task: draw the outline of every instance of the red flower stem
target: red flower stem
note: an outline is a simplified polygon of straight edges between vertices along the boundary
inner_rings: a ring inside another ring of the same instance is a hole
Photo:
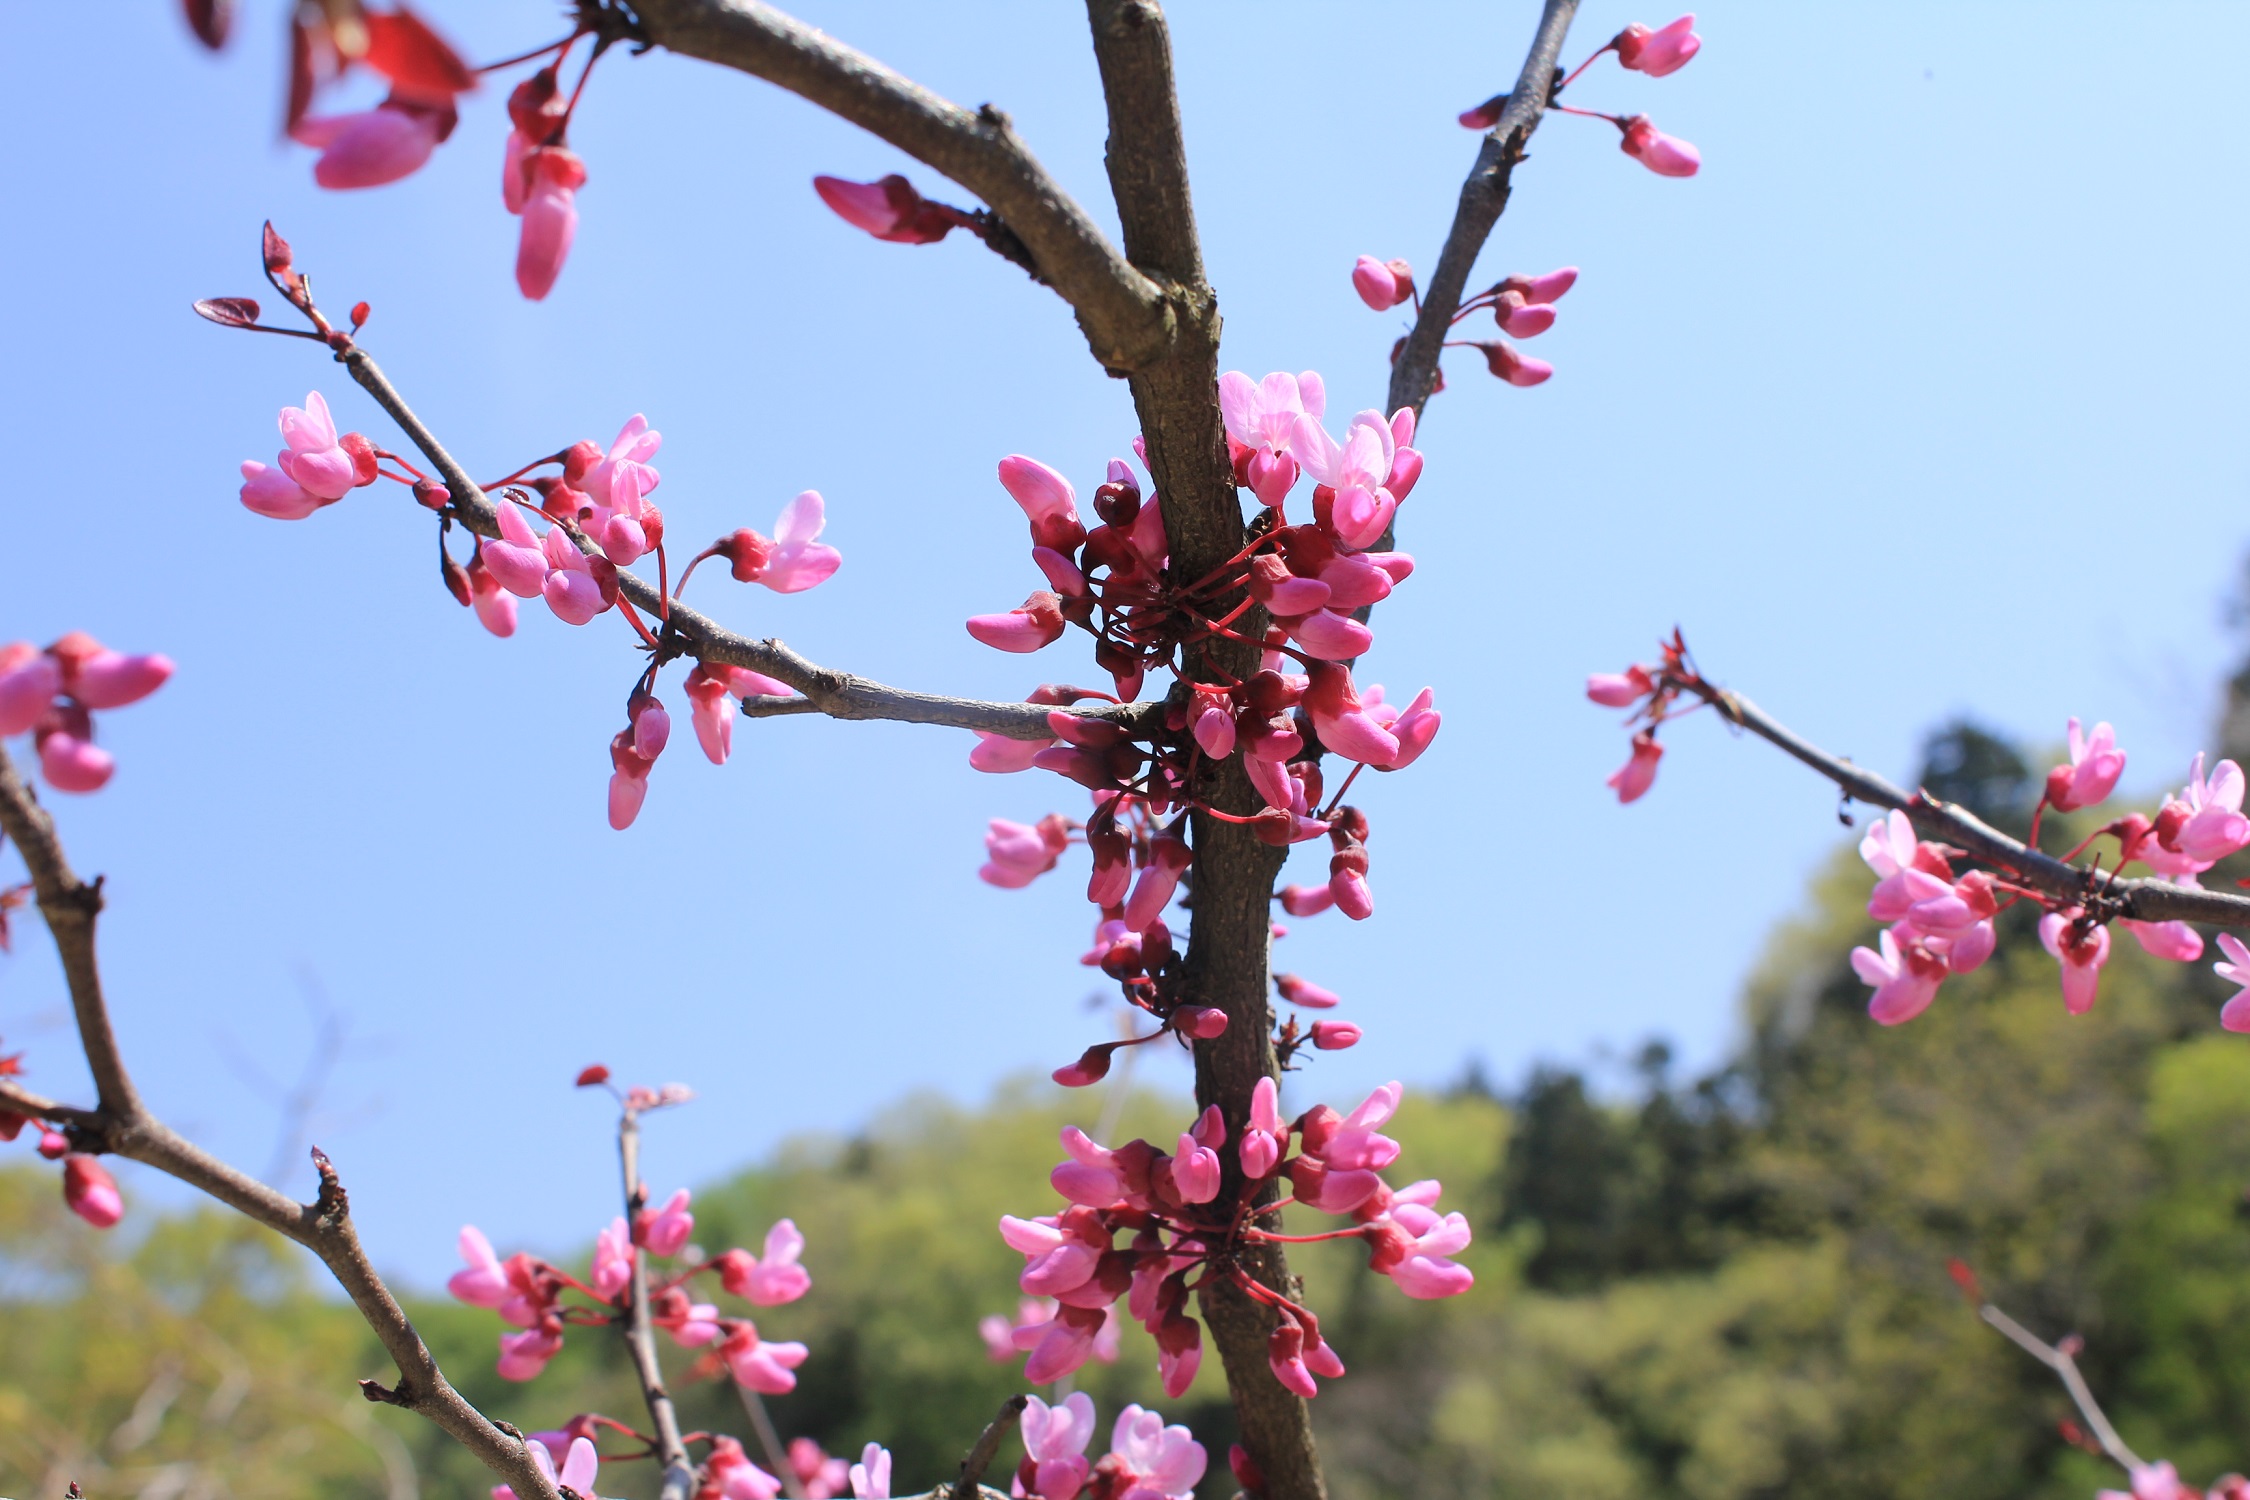
[[[477,67],[473,71],[479,74],[485,74],[521,64],[555,52],[568,49],[581,33],[575,32],[562,40],[519,55]]]
[[[1319,816],[1325,819],[1333,814],[1354,780],[1365,768],[1365,763],[1355,763],[1354,767],[1331,798],[1327,806]]]
[[[1612,41],[1599,48],[1558,84],[1553,92],[1558,94],[1581,75],[1606,53],[1614,50],[1616,42]],[[1558,104],[1551,104],[1550,107],[1557,109],[1567,108]]]
[[[1253,1228],[1244,1229],[1245,1236],[1252,1239],[1274,1243],[1307,1244],[1346,1238],[1364,1237],[1364,1227],[1356,1227],[1331,1231],[1310,1235],[1285,1235]]]
[[[629,601],[620,596],[617,601],[617,607],[652,650],[660,648],[655,636],[645,626]]]

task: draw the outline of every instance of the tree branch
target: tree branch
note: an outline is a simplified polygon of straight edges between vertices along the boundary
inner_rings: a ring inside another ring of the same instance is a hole
[[[632,1262],[626,1336],[627,1349],[656,1430],[657,1456],[663,1468],[659,1500],[689,1500],[695,1489],[694,1467],[689,1460],[676,1410],[663,1381],[650,1313],[646,1247],[636,1247]],[[648,1197],[638,1164],[640,1134],[638,1112],[626,1107],[619,1120],[619,1154],[628,1226],[635,1225]]]
[[[1083,209],[1054,181],[1014,132],[1006,115],[988,103],[973,113],[912,82],[882,64],[758,0],[634,0],[646,39],[670,50],[761,77],[877,135],[981,196],[1029,251],[1040,275],[1074,308],[1095,358],[1113,373],[1128,373],[1164,360],[1171,350],[1177,328],[1167,289],[1120,256]]]
[[[2131,1473],[2145,1467],[2143,1461],[2122,1441],[2093,1396],[2076,1365],[2072,1350],[2043,1342],[1994,1304],[1986,1303],[1977,1308],[1981,1318],[2056,1373],[2107,1456]]]
[[[974,1500],[980,1489],[980,1482],[1006,1435],[1015,1429],[1027,1404],[1027,1396],[1018,1394],[1007,1399],[979,1437],[961,1464],[958,1477],[950,1491],[950,1500]]]
[[[730,632],[699,612],[678,602],[667,604],[657,587],[635,572],[619,568],[619,593],[645,614],[663,620],[687,645],[687,654],[713,664],[747,668],[778,679],[805,695],[800,699],[762,697],[744,701],[743,709],[750,718],[814,712],[844,720],[880,720],[948,726],[1024,739],[1051,739],[1047,706],[968,699],[901,689],[814,663],[776,639],[754,639]],[[451,495],[455,518],[480,537],[500,536],[496,505],[428,429],[364,349],[354,344],[336,356],[349,374],[382,406],[439,473]],[[1162,703],[1144,703],[1068,709],[1072,714],[1121,724],[1141,739],[1164,731]]]
[[[521,1440],[503,1433],[451,1387],[423,1340],[364,1254],[349,1215],[347,1194],[326,1155],[313,1152],[322,1187],[313,1204],[300,1204],[185,1141],[146,1110],[122,1062],[95,962],[94,918],[100,907],[100,882],[83,883],[73,875],[50,818],[0,748],[0,827],[16,844],[29,868],[63,966],[83,1051],[95,1080],[101,1106],[91,1111],[61,1107],[9,1084],[0,1086],[0,1105],[66,1126],[75,1148],[120,1155],[164,1171],[315,1253],[342,1286],[399,1369],[397,1388],[362,1382],[367,1398],[407,1407],[449,1433],[526,1499],[558,1500],[558,1492],[535,1468]]]
[[[1508,203],[1513,168],[1526,158],[1525,148],[1548,107],[1551,90],[1560,79],[1558,58],[1579,0],[1546,0],[1538,29],[1501,118],[1481,142],[1477,159],[1461,189],[1456,215],[1428,285],[1423,288],[1421,310],[1392,371],[1386,411],[1412,407],[1419,418],[1434,386],[1442,347],[1475,262]]]
[[[1904,811],[1922,838],[1955,846],[1977,858],[2010,871],[2024,883],[2067,906],[2097,898],[2110,906],[2114,915],[2141,921],[2183,920],[2225,927],[2250,927],[2250,897],[2182,887],[2157,880],[2119,878],[2105,871],[2070,864],[2038,851],[1983,822],[1965,807],[1932,799],[1926,792],[1908,793],[1879,776],[1815,746],[1781,724],[1741,695],[1717,688],[1699,677],[1666,673],[1664,680],[1712,705],[1728,721],[1764,739],[1831,780],[1852,799],[1878,807]]]

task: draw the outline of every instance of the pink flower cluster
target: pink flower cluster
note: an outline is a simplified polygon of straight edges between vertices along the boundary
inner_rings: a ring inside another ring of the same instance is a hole
[[[1294,1191],[1286,1201],[1353,1218],[1353,1227],[1310,1238],[1362,1238],[1372,1265],[1413,1298],[1441,1298],[1465,1292],[1474,1283],[1471,1271],[1449,1259],[1470,1244],[1471,1228],[1461,1214],[1435,1211],[1441,1185],[1433,1179],[1394,1190],[1379,1175],[1399,1154],[1398,1142],[1378,1132],[1395,1111],[1402,1091],[1396,1082],[1377,1090],[1347,1116],[1321,1105],[1289,1123],[1279,1116],[1277,1086],[1268,1078],[1257,1085],[1246,1125],[1233,1146],[1235,1187],[1227,1191],[1228,1128],[1214,1105],[1166,1152],[1141,1139],[1108,1149],[1071,1126],[1061,1136],[1068,1157],[1051,1172],[1050,1183],[1069,1205],[1057,1214],[1031,1219],[1002,1217],[1001,1237],[1027,1261],[1018,1284],[1030,1296],[1054,1298],[1059,1305],[1053,1319],[1016,1330],[1015,1342],[1029,1351],[1025,1379],[1038,1385],[1065,1376],[1090,1358],[1109,1312],[1119,1299],[1157,1341],[1159,1373],[1168,1395],[1178,1397],[1192,1381],[1202,1358],[1201,1326],[1187,1311],[1190,1291],[1212,1277],[1224,1279],[1277,1312],[1267,1354],[1276,1379],[1305,1397],[1317,1393],[1317,1377],[1340,1377],[1345,1369],[1308,1308],[1255,1280],[1239,1264],[1245,1245],[1291,1240],[1261,1226],[1261,1198],[1283,1178]]]
[[[2215,1481],[2207,1493],[2183,1481],[2171,1461],[2161,1461],[2136,1467],[2129,1474],[2130,1492],[2104,1489],[2097,1492],[2097,1500],[2250,1500],[2250,1479],[2240,1474],[2228,1474]]]
[[[1693,30],[1694,16],[1690,13],[1654,30],[1637,22],[1627,26],[1563,80],[1550,99],[1550,107],[1563,113],[1607,119],[1621,131],[1621,149],[1657,174],[1672,177],[1691,177],[1700,169],[1700,155],[1692,145],[1657,131],[1646,115],[1616,116],[1557,103],[1562,92],[1602,56],[1614,52],[1623,68],[1654,78],[1676,72],[1699,52],[1702,42]],[[1481,131],[1494,129],[1505,112],[1510,96],[1502,93],[1459,115],[1462,127]]]
[[[69,1138],[52,1124],[41,1123],[36,1148],[43,1158],[63,1161],[62,1189],[67,1208],[98,1230],[112,1227],[123,1218],[123,1200],[115,1179],[94,1156],[73,1152]],[[13,1142],[32,1121],[30,1117],[0,1108],[0,1142]],[[7,948],[5,915],[11,904],[22,899],[22,888],[0,892],[0,950]],[[18,1077],[23,1071],[21,1054],[0,1055],[0,1078]]]
[[[1183,1425],[1166,1425],[1160,1415],[1134,1404],[1122,1409],[1111,1431],[1111,1451],[1093,1463],[1084,1454],[1096,1425],[1096,1410],[1089,1395],[1079,1391],[1052,1405],[1035,1396],[1028,1397],[1019,1425],[1025,1452],[1010,1490],[1019,1500],[1036,1495],[1041,1500],[1074,1500],[1083,1492],[1093,1500],[1190,1500],[1207,1467],[1207,1453]]]
[[[1459,304],[1450,323],[1456,326],[1480,312],[1490,311],[1502,333],[1519,338],[1537,337],[1553,326],[1557,315],[1553,304],[1571,289],[1579,274],[1576,267],[1566,267],[1538,276],[1512,275]],[[1361,256],[1352,274],[1354,289],[1370,308],[1381,312],[1415,297],[1411,268],[1403,259],[1380,263],[1370,256]],[[1448,341],[1445,347],[1474,347],[1484,356],[1490,374],[1523,389],[1543,383],[1554,373],[1552,364],[1524,355],[1507,337],[1491,340]],[[1393,346],[1390,357],[1394,364],[1406,347],[1403,335]],[[1444,389],[1441,369],[1434,389]]]
[[[285,445],[272,468],[253,460],[242,462],[241,502],[253,512],[279,520],[299,520],[338,500],[354,488],[372,484],[380,475],[376,451],[370,441],[357,432],[340,435],[323,397],[316,390],[307,395],[305,408],[283,407],[278,422]]]
[[[689,1192],[683,1188],[657,1207],[640,1210],[630,1224],[621,1216],[598,1233],[587,1276],[582,1279],[546,1261],[521,1253],[502,1261],[480,1229],[465,1225],[458,1240],[465,1268],[450,1279],[447,1289],[460,1301],[494,1310],[520,1331],[501,1335],[498,1371],[506,1379],[525,1382],[538,1376],[562,1347],[566,1326],[613,1323],[625,1314],[638,1257],[675,1260],[687,1249],[694,1225]],[[715,1304],[693,1302],[688,1289],[696,1275],[715,1274],[726,1292],[761,1308],[782,1305],[804,1296],[812,1282],[798,1261],[805,1241],[792,1222],[784,1218],[767,1233],[762,1257],[734,1248],[708,1260],[692,1260],[649,1282],[651,1320],[683,1348],[713,1348],[735,1379],[754,1390],[775,1395],[795,1388],[794,1370],[808,1355],[803,1343],[764,1341],[750,1320],[723,1314]],[[565,1293],[576,1293],[581,1302],[565,1302]]]
[[[114,757],[96,744],[91,711],[127,706],[153,693],[169,679],[174,664],[162,654],[119,654],[83,631],[72,631],[43,649],[21,640],[0,646],[0,737],[32,732],[43,778],[58,791],[87,794],[104,787],[114,772]],[[4,938],[4,912],[0,912],[0,938]]]
[[[2127,866],[2141,863],[2157,881],[2192,889],[2213,865],[2250,845],[2250,817],[2242,809],[2247,784],[2241,767],[2225,759],[2207,774],[2200,752],[2181,791],[2165,799],[2154,819],[2132,812],[2102,825],[2066,856],[2073,858],[2100,837],[2117,841],[2117,858],[2107,871],[2092,875],[2082,899],[2063,902],[2021,884],[2006,871],[1954,870],[1965,851],[1920,839],[1908,810],[1892,809],[1864,835],[1859,853],[1878,878],[1866,912],[1885,927],[1874,948],[1856,946],[1850,957],[1855,972],[1872,990],[1869,1013],[1879,1024],[1897,1025],[1926,1011],[1944,979],[1979,968],[1996,947],[1995,917],[2008,906],[2026,898],[2046,908],[2036,928],[2042,945],[2057,961],[2065,1007],[2074,1016],[2092,1008],[2111,949],[2110,926],[2122,927],[2155,959],[2192,963],[2204,954],[2203,937],[2185,921],[2131,918],[2110,885]],[[1633,709],[1633,752],[1609,783],[1624,804],[1647,792],[1662,752],[1654,735],[1684,691],[1707,700],[1716,692],[1696,675],[1676,631],[1657,666],[1635,664],[1622,673],[1589,676],[1586,695],[1598,705]],[[2030,825],[2029,844],[2037,850],[2041,821],[2049,809],[2067,813],[2094,807],[2111,796],[2128,764],[2110,723],[2097,723],[2089,733],[2074,717],[2067,724],[2068,760],[2051,768]],[[2228,1030],[2250,1032],[2250,949],[2230,934],[2219,935],[2227,959],[2214,965],[2219,975],[2243,988],[2222,1007],[2221,1024]]]

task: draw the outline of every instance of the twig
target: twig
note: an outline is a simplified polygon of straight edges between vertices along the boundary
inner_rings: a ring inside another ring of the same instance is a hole
[[[1855,801],[1905,812],[1921,837],[1959,847],[1973,856],[2009,870],[2027,884],[2064,904],[2078,904],[2093,896],[2113,904],[2114,914],[2140,921],[2182,920],[2226,927],[2250,927],[2250,897],[2183,887],[2145,878],[2128,879],[2070,864],[2035,850],[1987,824],[1965,808],[1931,798],[1927,792],[1908,793],[1879,776],[1823,750],[1783,726],[1742,695],[1719,689],[1698,677],[1667,676],[1667,680],[1711,704],[1723,717],[1769,742],[1834,782]]]
[[[958,1477],[951,1489],[950,1500],[971,1500],[978,1492],[981,1480],[1006,1435],[1015,1429],[1027,1404],[1027,1396],[1018,1394],[1007,1399],[979,1437],[962,1463]]]
[[[16,845],[32,874],[41,907],[64,969],[83,1050],[101,1102],[94,1110],[65,1108],[9,1084],[0,1085],[0,1103],[67,1126],[75,1149],[116,1154],[155,1167],[310,1250],[329,1268],[398,1367],[397,1387],[362,1382],[367,1398],[408,1408],[449,1433],[526,1499],[559,1500],[556,1489],[532,1463],[521,1439],[506,1435],[454,1390],[404,1311],[369,1262],[358,1240],[341,1180],[325,1155],[313,1152],[322,1185],[314,1204],[300,1204],[184,1140],[145,1109],[122,1061],[95,960],[95,917],[101,908],[100,881],[80,882],[71,869],[52,824],[4,750],[0,748],[0,828]]]
[[[1420,313],[1393,368],[1386,411],[1410,407],[1420,416],[1434,385],[1442,346],[1477,258],[1509,201],[1513,168],[1525,158],[1525,147],[1548,107],[1550,91],[1560,75],[1557,62],[1579,0],[1546,0],[1539,26],[1502,116],[1481,143],[1477,159],[1461,189],[1457,212],[1428,285],[1423,289]]]
[[[688,1457],[676,1410],[662,1379],[650,1313],[646,1247],[637,1247],[632,1262],[626,1335],[627,1348],[656,1430],[657,1457],[663,1466],[660,1500],[688,1500],[695,1488],[694,1469]],[[646,1203],[647,1193],[639,1171],[639,1112],[628,1107],[621,1113],[619,1129],[620,1166],[628,1226],[634,1225]]]
[[[2130,1472],[2146,1467],[2142,1460],[2122,1441],[2088,1388],[2070,1351],[2041,1341],[1995,1305],[1986,1302],[1978,1307],[1979,1317],[2055,1372],[2107,1456]]]
[[[792,1464],[760,1395],[739,1381],[730,1379],[739,1401],[757,1436],[769,1463],[791,1500],[807,1500],[807,1492],[803,1481]]]
[[[669,604],[667,626],[688,644],[689,654],[712,664],[742,667],[779,679],[804,695],[803,700],[762,698],[746,710],[752,718],[815,712],[845,720],[886,720],[978,730],[1023,739],[1050,739],[1046,707],[1035,704],[992,702],[901,689],[815,664],[776,639],[757,640],[734,634],[685,604]],[[436,468],[450,492],[456,518],[469,529],[490,539],[500,536],[495,505],[415,413],[365,350],[355,344],[337,356],[357,383],[369,392]],[[1124,725],[1141,739],[1162,732],[1164,711],[1160,702],[1073,708],[1068,712]],[[622,596],[649,616],[667,616],[665,602],[655,586],[636,573],[620,567],[617,579]]]
[[[988,103],[973,112],[952,103],[856,50],[757,0],[634,0],[646,38],[669,50],[743,71],[785,88],[899,147],[984,198],[1031,255],[1039,274],[1073,307],[1097,361],[1118,374],[1141,370],[1168,357],[1177,329],[1167,289],[1139,270],[1112,246],[1085,210],[1060,187],[1016,135],[1006,115]]]

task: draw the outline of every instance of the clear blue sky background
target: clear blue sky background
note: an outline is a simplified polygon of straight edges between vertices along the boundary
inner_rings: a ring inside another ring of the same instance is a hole
[[[1093,1037],[1078,868],[1014,895],[975,882],[982,820],[1084,806],[1058,779],[975,775],[959,732],[800,719],[739,726],[736,762],[714,770],[682,738],[627,835],[602,822],[605,750],[637,661],[614,617],[574,631],[531,609],[516,640],[491,640],[439,592],[425,518],[389,486],[287,526],[235,503],[236,463],[273,453],[275,409],[319,386],[347,423],[387,436],[380,413],[309,346],[225,333],[188,316],[193,296],[257,292],[256,225],[272,215],[332,303],[373,302],[368,344],[455,450],[488,475],[644,411],[666,434],[660,502],[681,539],[770,521],[799,488],[825,491],[843,572],[793,600],[708,579],[699,601],[733,623],[888,682],[1003,697],[1091,670],[1063,647],[1027,662],[974,646],[958,621],[1018,601],[1036,581],[993,461],[1020,449],[1091,482],[1135,430],[1125,391],[1092,366],[1062,304],[974,245],[881,246],[826,213],[809,177],[927,170],[760,82],[664,55],[605,62],[573,134],[591,172],[578,248],[550,302],[520,302],[497,182],[504,86],[472,100],[456,139],[407,184],[348,196],[314,190],[308,153],[275,146],[280,5],[250,0],[236,48],[211,59],[151,0],[106,13],[24,8],[0,57],[0,279],[9,290],[0,392],[14,440],[0,639],[84,629],[180,663],[161,695],[101,722],[122,769],[99,797],[53,799],[79,867],[111,876],[104,956],[121,1033],[152,1103],[202,1142],[256,1169],[270,1151],[276,1109],[239,1066],[292,1075],[310,1038],[299,974],[314,973],[356,1035],[318,1122],[381,1264],[434,1280],[465,1218],[507,1245],[572,1246],[613,1211],[605,1110],[567,1088],[581,1063],[698,1085],[703,1102],[654,1140],[658,1185],[708,1179],[802,1128],[848,1128],[912,1088],[976,1099],[1000,1077],[1062,1062]],[[1705,153],[1698,180],[1659,180],[1620,155],[1608,126],[1557,118],[1544,129],[1482,272],[1584,268],[1540,352],[1559,374],[1522,393],[1457,356],[1425,430],[1429,469],[1400,526],[1423,569],[1379,616],[1374,678],[1440,690],[1447,728],[1425,761],[1368,788],[1377,917],[1301,924],[1281,960],[1343,993],[1370,1036],[1309,1080],[1335,1099],[1391,1076],[1435,1085],[1478,1056],[1500,1075],[1664,1033],[1697,1065],[1723,1055],[1743,973],[1838,835],[1831,790],[1708,721],[1680,727],[1655,795],[1621,812],[1601,787],[1625,742],[1578,688],[1681,622],[1708,669],[1830,746],[1905,777],[1927,725],[1970,706],[2017,734],[2051,739],[2070,713],[2119,723],[2140,789],[2175,780],[2204,732],[2229,649],[2218,614],[2240,551],[2243,195],[2230,7],[1760,4],[1706,11],[1704,55],[1667,81],[1597,69],[1579,102],[1648,112]],[[1431,264],[1476,142],[1451,115],[1511,82],[1537,6],[1178,5],[1174,20],[1195,185],[1232,368],[1323,370],[1340,412],[1379,401],[1396,320],[1360,307],[1345,278],[1359,252]],[[1107,222],[1098,83],[1073,7],[813,4],[807,16],[959,101],[1002,103],[1048,166]],[[80,1091],[55,964],[35,926],[0,970],[0,1030],[46,1089]],[[430,11],[474,54],[498,56],[548,39],[553,6],[432,0]],[[1669,17],[1589,0],[1572,59],[1627,20]],[[136,1201],[168,1189],[128,1169]]]

